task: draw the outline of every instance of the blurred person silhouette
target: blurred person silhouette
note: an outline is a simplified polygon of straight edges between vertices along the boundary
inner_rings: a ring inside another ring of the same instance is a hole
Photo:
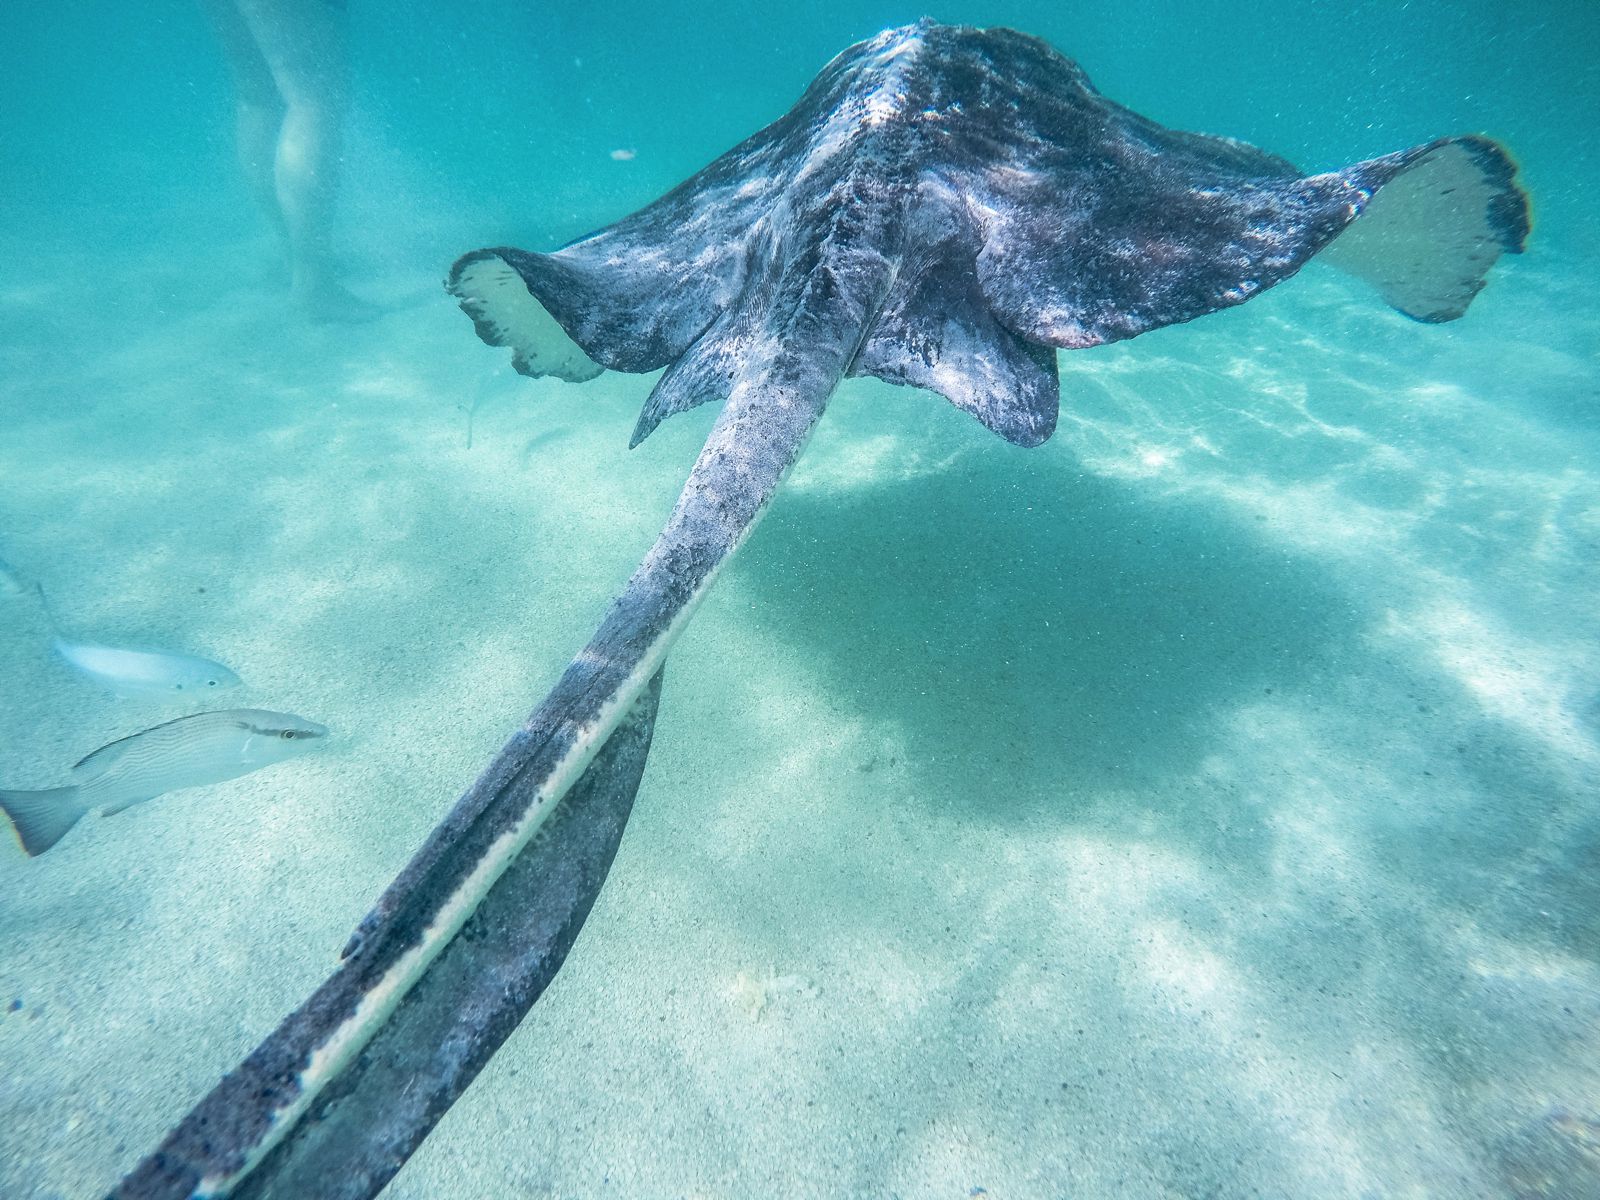
[[[257,199],[286,240],[295,302],[314,321],[356,321],[374,318],[381,310],[347,291],[336,278],[331,232],[343,145],[343,124],[349,100],[348,22],[344,0],[199,0],[224,48],[235,81],[237,101],[236,141],[240,164]]]

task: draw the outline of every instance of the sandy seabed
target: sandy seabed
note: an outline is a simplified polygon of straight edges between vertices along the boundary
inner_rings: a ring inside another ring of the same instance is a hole
[[[1594,421],[1600,323],[1573,270],[1537,249],[1498,274],[1464,322],[1417,327],[1321,267],[1237,311],[1062,360],[1063,422],[1042,450],[1010,448],[935,396],[862,380],[846,383],[789,484],[671,657],[651,763],[610,881],[558,981],[388,1190],[398,1200],[519,1196],[1564,1197],[1600,1196],[1600,444]],[[97,1196],[327,974],[354,923],[587,636],[664,519],[713,413],[676,417],[631,454],[624,448],[650,379],[611,375],[584,386],[515,378],[425,274],[374,279],[395,309],[368,326],[310,328],[226,267],[140,257],[41,260],[0,289],[0,556],[48,587],[63,624],[83,638],[203,652],[246,678],[229,700],[323,720],[337,735],[322,754],[84,824],[40,860],[0,845],[0,1196]],[[107,697],[50,656],[44,613],[28,594],[0,601],[0,786],[52,787],[87,750],[190,709]]]

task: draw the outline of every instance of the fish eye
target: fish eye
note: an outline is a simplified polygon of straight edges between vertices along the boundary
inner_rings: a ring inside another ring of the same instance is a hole
[[[291,729],[285,729],[281,731],[280,736],[284,739],[292,739],[296,737],[296,731]]]

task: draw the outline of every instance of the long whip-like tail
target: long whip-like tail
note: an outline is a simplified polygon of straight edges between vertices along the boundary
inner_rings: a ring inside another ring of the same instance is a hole
[[[723,562],[749,532],[812,430],[853,347],[843,347],[830,363],[811,359],[798,371],[766,363],[771,372],[736,384],[663,532],[590,641],[551,692],[442,821],[351,938],[341,967],[205,1098],[111,1194],[119,1200],[158,1200],[219,1195],[368,1197],[377,1192],[511,1030],[559,965],[601,885],[643,768],[655,706],[654,685],[667,652]],[[516,864],[544,825],[539,861],[588,863],[566,882]],[[507,916],[527,907],[546,909],[560,930],[538,950],[535,927]],[[333,1129],[374,1128],[345,1140],[299,1130],[311,1112],[333,1115]],[[589,809],[547,827],[546,818],[575,787]],[[347,1175],[336,1191],[304,1192],[295,1181],[317,1176],[328,1189],[332,1171]],[[495,1001],[496,983],[477,978],[480,967],[511,983],[515,996]],[[401,1100],[393,1087],[420,1078],[419,1098]],[[482,949],[459,945],[475,928],[488,931]]]
[[[555,976],[601,888],[629,816],[651,741],[662,674],[657,673],[569,794],[363,1050],[235,1190],[234,1197],[256,1200],[360,1200],[380,1191],[485,1064]]]

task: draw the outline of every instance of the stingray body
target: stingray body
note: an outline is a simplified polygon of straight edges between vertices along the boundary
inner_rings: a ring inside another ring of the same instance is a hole
[[[1499,254],[1522,249],[1527,207],[1503,150],[1481,137],[1450,138],[1309,177],[1283,159],[1234,141],[1167,130],[1099,96],[1076,65],[1025,34],[920,23],[851,47],[822,71],[792,110],[647,208],[549,255],[501,247],[466,255],[447,283],[487,343],[509,347],[518,371],[582,381],[604,371],[664,371],[645,404],[634,443],[669,415],[710,400],[725,405],[658,540],[563,678],[445,818],[354,934],[338,972],[206,1098],[117,1189],[116,1196],[279,1195],[369,1196],[379,1190],[525,1012],[561,961],[602,883],[644,766],[664,656],[723,561],[748,533],[845,375],[869,375],[938,392],[1009,441],[1031,447],[1051,436],[1059,403],[1055,351],[1110,342],[1239,303],[1287,278],[1323,249],[1421,322],[1460,316]]]

